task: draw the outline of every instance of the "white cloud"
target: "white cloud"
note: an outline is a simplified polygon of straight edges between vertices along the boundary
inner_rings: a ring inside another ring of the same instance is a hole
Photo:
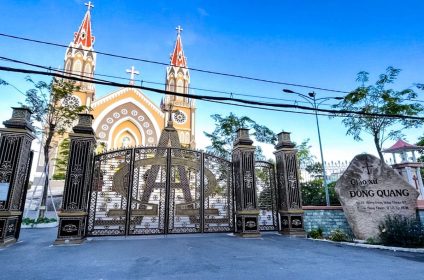
[[[209,16],[209,15],[205,9],[198,7],[200,8],[197,8],[198,13],[202,16],[205,17],[205,16]]]

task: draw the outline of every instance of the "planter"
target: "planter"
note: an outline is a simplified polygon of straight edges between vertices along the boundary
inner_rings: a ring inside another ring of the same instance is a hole
[[[57,221],[55,222],[47,223],[31,224],[26,225],[22,224],[21,227],[22,228],[51,228],[56,227],[58,226],[58,222]]]

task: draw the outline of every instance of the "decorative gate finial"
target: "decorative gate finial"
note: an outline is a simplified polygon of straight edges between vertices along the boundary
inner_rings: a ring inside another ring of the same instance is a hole
[[[167,104],[161,103],[161,108],[164,112],[168,113],[168,120],[167,127],[173,127],[172,114],[180,111],[178,110],[173,110],[174,105],[172,101],[171,101]]]

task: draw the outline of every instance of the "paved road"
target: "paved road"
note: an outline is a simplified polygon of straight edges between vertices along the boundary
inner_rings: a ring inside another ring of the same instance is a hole
[[[0,251],[0,279],[173,279],[318,279],[377,279],[424,279],[424,254],[406,253],[360,248],[296,238],[290,238],[268,233],[259,239],[244,239],[224,234],[200,235],[172,235],[165,237],[124,238],[116,239],[111,238],[91,240],[82,245],[63,247],[51,246],[56,234],[56,229],[24,229],[21,235],[21,242]]]

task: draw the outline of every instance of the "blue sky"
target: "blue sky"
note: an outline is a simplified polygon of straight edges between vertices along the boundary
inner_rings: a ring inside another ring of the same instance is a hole
[[[94,1],[95,7],[92,11],[93,32],[96,37],[95,50],[165,62],[169,61],[176,34],[175,27],[180,24],[183,28],[182,39],[189,67],[218,71],[267,79],[349,91],[356,86],[355,79],[356,73],[363,70],[370,72],[373,79],[390,65],[403,69],[395,88],[410,87],[413,83],[424,82],[424,26],[422,22],[423,1],[379,1],[338,1],[334,0],[316,1],[111,1]],[[69,44],[78,28],[86,10],[83,1],[4,1],[0,2],[1,14],[0,32],[65,44]],[[214,126],[209,116],[213,113],[246,115],[276,131],[292,131],[292,137],[297,143],[308,137],[313,151],[318,157],[318,146],[314,116],[271,112],[197,102],[197,139],[200,147],[206,144],[202,131],[211,131]],[[365,137],[363,142],[356,142],[349,136],[345,136],[345,130],[340,120],[321,117],[320,122],[326,160],[350,160],[356,153],[367,152],[375,154],[371,138]],[[191,71],[191,86],[291,100],[299,100],[295,96],[282,93],[283,86],[199,73]],[[0,55],[55,67],[63,67],[64,49],[23,42],[0,37]],[[107,57],[98,55],[96,73],[127,77],[124,70],[133,65],[141,72],[141,80],[157,82],[165,82],[165,68],[161,66]],[[13,88],[3,88],[0,106],[0,120],[8,119],[11,112],[10,107],[23,99]],[[23,90],[29,89],[23,75],[0,72],[0,77]],[[408,141],[413,142],[422,134],[422,128],[405,131]],[[110,93],[113,88],[97,87],[97,97]],[[318,97],[336,96],[340,94],[316,90]],[[307,94],[309,89],[288,87],[293,90]],[[158,104],[161,97],[145,91]],[[266,152],[271,156],[272,147],[266,147]],[[0,65],[12,65],[1,60]],[[423,92],[419,92],[419,99],[423,100]]]

